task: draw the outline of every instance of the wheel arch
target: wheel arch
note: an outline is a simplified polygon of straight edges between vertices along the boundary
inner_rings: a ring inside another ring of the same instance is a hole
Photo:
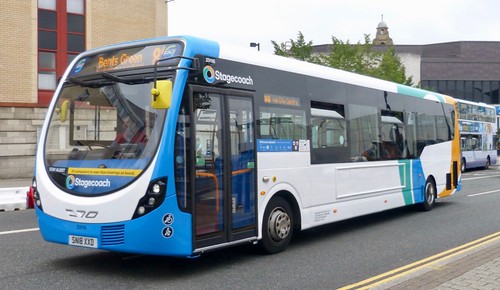
[[[286,200],[290,206],[292,210],[292,212],[294,219],[294,228],[298,230],[300,230],[301,229],[302,221],[301,213],[299,204],[296,199],[294,195],[290,192],[286,190],[281,190],[277,192],[276,192],[271,199],[277,196],[279,196]]]
[[[258,238],[260,239],[262,238],[263,224],[264,214],[268,205],[273,198],[278,196],[284,199],[290,205],[294,219],[294,229],[301,230],[302,226],[302,216],[300,208],[301,204],[298,196],[294,192],[292,188],[283,187],[275,191],[268,191],[264,199],[260,204],[259,211]]]

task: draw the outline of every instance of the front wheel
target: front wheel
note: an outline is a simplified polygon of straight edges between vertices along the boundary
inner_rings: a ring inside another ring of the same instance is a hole
[[[284,251],[287,247],[292,237],[294,225],[293,222],[293,216],[291,208],[287,201],[283,198],[278,196],[272,199],[267,206],[264,215],[262,238],[261,244],[264,251],[270,254],[278,253]]]
[[[424,196],[424,202],[419,205],[421,211],[429,211],[434,207],[437,193],[436,187],[433,180],[431,179],[430,179],[426,181]]]

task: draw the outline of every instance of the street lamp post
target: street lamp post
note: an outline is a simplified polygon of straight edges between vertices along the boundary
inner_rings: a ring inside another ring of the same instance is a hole
[[[258,51],[260,51],[260,43],[251,42],[250,45],[250,47],[257,47]]]

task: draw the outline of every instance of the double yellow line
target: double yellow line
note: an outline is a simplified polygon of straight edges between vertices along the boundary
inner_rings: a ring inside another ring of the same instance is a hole
[[[464,253],[493,242],[500,240],[500,232],[498,232],[468,243],[424,259],[387,272],[350,285],[339,288],[339,290],[362,289],[369,289],[391,281],[425,268],[430,268],[431,266],[444,260]]]

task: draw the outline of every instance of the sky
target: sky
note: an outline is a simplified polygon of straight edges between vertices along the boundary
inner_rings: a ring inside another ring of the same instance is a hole
[[[416,1],[398,0],[364,0],[253,0],[248,1],[228,0],[168,0],[168,35],[192,35],[230,44],[249,47],[250,42],[260,43],[260,51],[274,53],[271,41],[283,43],[291,39],[296,40],[300,31],[307,41],[312,41],[313,45],[332,44],[332,36],[351,44],[364,41],[364,35],[369,34],[371,39],[375,38],[376,30],[383,14],[383,20],[387,25],[390,36],[396,45],[411,44],[427,44],[457,41],[500,41],[500,0],[422,0]]]

